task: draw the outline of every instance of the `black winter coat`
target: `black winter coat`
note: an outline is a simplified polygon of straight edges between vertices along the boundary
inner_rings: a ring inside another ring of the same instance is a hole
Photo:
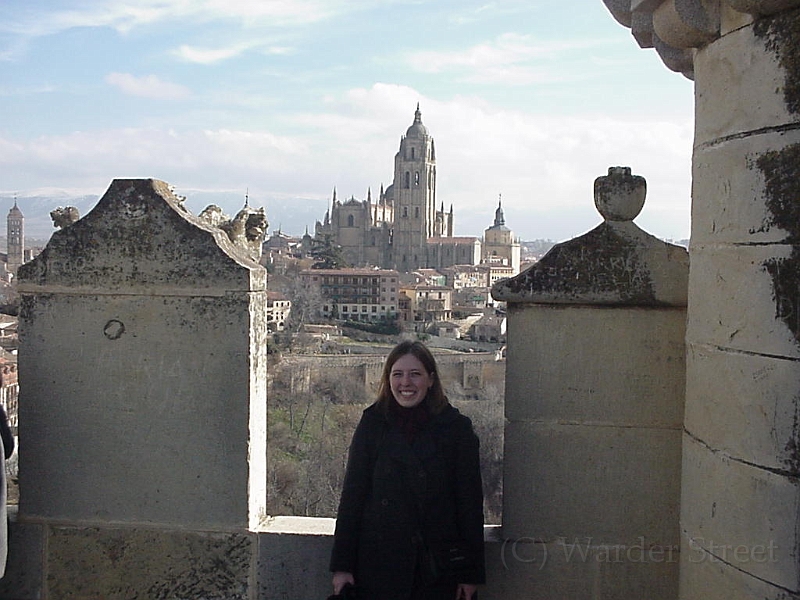
[[[365,600],[454,599],[456,583],[484,584],[483,506],[478,439],[468,418],[449,405],[439,414],[431,417],[410,443],[393,421],[374,404],[365,410],[352,439],[337,520],[330,570],[352,572]],[[424,586],[421,581],[420,564],[421,559],[420,534],[430,548],[441,542],[462,541],[469,547],[475,559],[474,568],[444,577],[437,586]]]

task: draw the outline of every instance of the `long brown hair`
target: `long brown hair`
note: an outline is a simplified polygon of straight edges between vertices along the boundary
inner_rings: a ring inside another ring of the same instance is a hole
[[[395,401],[391,390],[390,375],[395,362],[405,355],[411,355],[419,360],[433,381],[424,401],[430,414],[438,414],[447,406],[448,401],[441,384],[435,359],[429,349],[419,341],[404,341],[395,346],[386,359],[381,377],[378,394],[377,404],[383,411],[388,413],[390,404]]]

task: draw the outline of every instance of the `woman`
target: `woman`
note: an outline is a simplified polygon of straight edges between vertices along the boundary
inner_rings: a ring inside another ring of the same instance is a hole
[[[479,458],[479,443],[469,419],[449,404],[442,387],[434,358],[422,343],[405,341],[395,347],[388,356],[382,374],[377,401],[365,410],[352,439],[338,514],[330,568],[333,573],[334,594],[339,594],[346,584],[356,585],[360,600],[471,600],[476,597],[476,585],[485,582],[483,539],[482,489]]]

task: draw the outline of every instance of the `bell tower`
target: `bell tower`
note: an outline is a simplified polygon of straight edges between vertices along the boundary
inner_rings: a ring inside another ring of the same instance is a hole
[[[18,267],[24,262],[24,216],[18,206],[15,198],[14,206],[10,210],[7,217],[7,271],[16,276]]]
[[[421,112],[417,103],[413,123],[401,139],[399,152],[395,155],[395,166],[393,188],[395,201],[394,212],[393,253],[393,267],[401,271],[407,271],[427,266],[427,239],[440,235],[436,231],[436,170],[434,142],[422,122]]]

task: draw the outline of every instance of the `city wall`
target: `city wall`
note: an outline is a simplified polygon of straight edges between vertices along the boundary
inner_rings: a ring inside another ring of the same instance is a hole
[[[349,380],[358,383],[366,390],[369,397],[373,397],[377,391],[387,350],[373,355],[283,355],[274,369],[270,368],[268,377],[273,378],[275,370],[279,370],[283,376],[289,376],[289,391],[310,392],[313,381],[318,381],[332,374],[346,373]],[[457,384],[467,392],[481,390],[491,386],[502,388],[505,378],[505,360],[497,360],[497,353],[441,353],[433,349],[446,390],[448,385]]]

